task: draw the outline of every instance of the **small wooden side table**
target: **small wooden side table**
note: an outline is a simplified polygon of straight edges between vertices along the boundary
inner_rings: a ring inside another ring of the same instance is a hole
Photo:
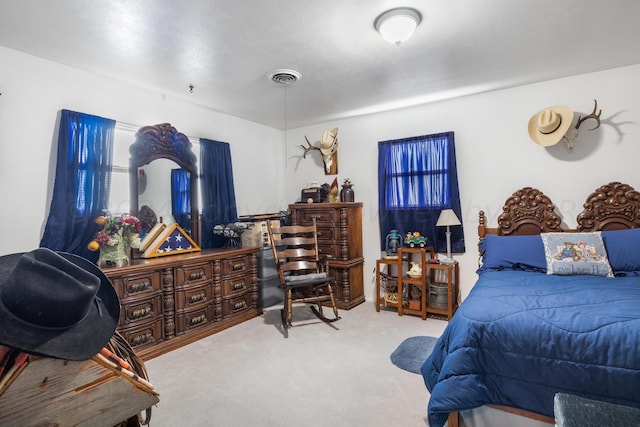
[[[428,291],[426,312],[435,314],[446,315],[449,321],[458,308],[459,290],[459,266],[457,260],[451,264],[439,263],[426,263],[426,269],[428,272],[428,279],[430,287]],[[439,293],[437,288],[444,288],[445,285],[447,289],[447,298],[446,305],[441,302]]]
[[[426,320],[427,312],[428,272],[426,268],[428,261],[434,257],[434,251],[432,247],[418,248],[411,248],[403,247],[398,250],[398,293],[401,300],[404,294],[404,289],[406,286],[409,302],[406,308],[403,303],[398,305],[398,315],[409,314],[421,316],[422,320]],[[420,276],[409,276],[408,273],[411,267],[411,262],[420,264],[422,272]],[[419,299],[412,299],[412,291],[419,291]]]
[[[397,292],[398,272],[398,258],[383,258],[376,261],[376,311],[379,312],[382,306],[398,308],[398,301],[401,301]],[[389,290],[394,287],[398,296],[398,300],[396,301],[389,299],[391,294]]]

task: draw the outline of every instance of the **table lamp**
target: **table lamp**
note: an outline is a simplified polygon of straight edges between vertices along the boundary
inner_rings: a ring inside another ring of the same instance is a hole
[[[443,226],[447,226],[446,232],[447,254],[447,258],[441,261],[441,263],[446,264],[453,264],[454,262],[451,253],[451,235],[450,226],[461,225],[460,221],[452,209],[444,209],[441,213],[436,224],[437,227]]]

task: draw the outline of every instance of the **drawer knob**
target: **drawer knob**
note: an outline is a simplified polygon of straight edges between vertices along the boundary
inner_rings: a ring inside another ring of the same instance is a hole
[[[135,346],[143,344],[147,342],[152,338],[152,334],[150,332],[137,336],[132,339],[132,345]]]
[[[242,261],[241,263],[237,263],[232,266],[232,269],[235,271],[240,270],[244,268],[244,264]]]
[[[203,293],[192,295],[190,298],[190,302],[193,303],[205,300],[206,299],[206,295],[203,291]]]
[[[149,307],[145,307],[145,308],[134,310],[132,314],[132,319],[137,319],[143,317],[147,315],[151,312],[151,308]]]
[[[205,275],[205,273],[201,271],[199,272],[195,272],[190,274],[189,276],[189,280],[197,280],[203,278]]]
[[[238,282],[233,285],[233,290],[238,290],[245,289],[245,285],[244,282]]]
[[[246,307],[246,302],[244,301],[240,301],[242,302],[235,303],[234,306],[234,310],[237,310],[242,309]]]
[[[205,320],[206,322],[206,317],[203,313],[202,315],[196,316],[191,318],[190,321],[190,325],[196,325],[204,322]]]
[[[139,292],[147,289],[151,287],[151,285],[150,281],[143,281],[145,282],[140,282],[132,284],[130,288],[131,292]]]

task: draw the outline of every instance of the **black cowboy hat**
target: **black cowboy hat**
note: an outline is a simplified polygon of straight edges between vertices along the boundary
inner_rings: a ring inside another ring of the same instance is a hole
[[[30,252],[13,254],[0,257],[0,343],[27,353],[69,360],[87,360],[96,354],[109,342],[115,331],[120,313],[120,302],[111,282],[96,265],[85,259],[76,255],[40,248]]]

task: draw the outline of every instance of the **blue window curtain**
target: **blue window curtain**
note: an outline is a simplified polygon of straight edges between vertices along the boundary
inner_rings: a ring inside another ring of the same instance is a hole
[[[115,120],[62,109],[60,116],[55,179],[50,210],[40,246],[54,250],[67,252],[82,256],[94,262],[98,259],[99,253],[87,250],[87,245],[93,238],[99,227],[94,221],[108,206],[111,177]]]
[[[220,224],[227,224],[237,220],[237,214],[230,147],[228,143],[204,139],[200,139],[200,170],[202,201],[202,229],[201,248],[208,248],[223,247],[226,242],[223,236],[213,235],[214,226]]]
[[[190,188],[190,174],[187,170],[181,169],[171,169],[171,196],[172,214],[179,225],[191,235],[191,211]]]
[[[381,239],[381,250],[385,249],[387,234],[393,229],[398,230],[403,235],[409,232],[418,231],[428,239],[428,243],[439,253],[446,253],[446,227],[435,227],[441,211],[452,208],[462,223],[462,220],[455,153],[454,132],[443,133],[379,142],[378,174],[379,180],[379,220]],[[463,226],[451,227],[452,236],[451,240],[453,253],[461,253],[465,252]]]

